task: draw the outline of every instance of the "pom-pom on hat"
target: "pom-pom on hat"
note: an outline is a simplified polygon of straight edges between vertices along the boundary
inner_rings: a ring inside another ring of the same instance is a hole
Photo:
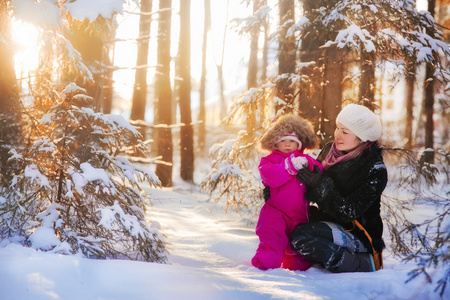
[[[336,119],[336,122],[340,123],[347,128],[359,138],[364,142],[369,141],[375,141],[379,139],[381,135],[382,130],[382,126],[379,118],[371,110],[364,106],[355,104],[350,104],[341,110]]]
[[[318,142],[316,135],[314,133],[313,127],[311,123],[297,115],[290,114],[282,116],[273,122],[263,135],[260,140],[260,145],[262,149],[270,151],[275,150],[275,145],[280,139],[293,133],[297,136],[299,140],[303,144],[300,146],[304,149],[313,149],[317,146]]]

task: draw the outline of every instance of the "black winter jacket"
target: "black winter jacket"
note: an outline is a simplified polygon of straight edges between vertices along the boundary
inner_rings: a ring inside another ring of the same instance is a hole
[[[311,205],[310,216],[310,222],[325,221],[331,221],[340,224],[346,229],[352,229],[351,232],[359,238],[365,245],[367,249],[372,249],[368,240],[364,233],[357,228],[353,228],[351,221],[358,220],[372,238],[373,244],[376,251],[380,251],[385,247],[382,238],[383,226],[380,214],[380,209],[381,195],[386,186],[388,178],[387,171],[382,158],[381,150],[375,142],[370,148],[365,150],[358,158],[348,161],[336,164],[325,170],[319,183],[306,191],[306,199],[317,204],[318,209]],[[331,142],[324,147],[317,160],[321,161],[325,158],[331,147]]]

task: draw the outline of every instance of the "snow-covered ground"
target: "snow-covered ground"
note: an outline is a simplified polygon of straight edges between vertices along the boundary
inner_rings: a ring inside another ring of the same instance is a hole
[[[385,251],[385,269],[372,273],[333,274],[318,268],[312,268],[305,272],[280,269],[261,271],[251,266],[250,262],[258,243],[253,227],[246,225],[240,216],[233,211],[226,213],[222,205],[209,200],[209,195],[199,192],[197,186],[175,182],[175,187],[168,189],[147,189],[153,200],[153,205],[148,211],[148,219],[154,221],[153,226],[159,226],[169,245],[170,252],[168,264],[162,264],[117,260],[96,260],[42,252],[12,244],[0,246],[0,300],[36,300],[43,299],[82,300],[96,299],[100,300],[179,299],[422,299],[441,299],[423,276],[405,284],[408,272],[414,268],[414,264],[404,264]],[[443,299],[450,299],[448,288]],[[437,270],[432,276],[437,276],[443,270]]]

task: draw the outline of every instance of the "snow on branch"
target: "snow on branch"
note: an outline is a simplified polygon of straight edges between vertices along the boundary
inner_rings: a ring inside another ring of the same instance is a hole
[[[61,24],[61,12],[57,5],[56,1],[44,0],[39,1],[29,0],[12,0],[10,4],[12,5],[14,14],[16,18],[24,21],[32,23],[34,25],[38,26],[59,27]]]
[[[98,16],[102,16],[106,19],[112,18],[114,14],[119,13],[123,13],[123,8],[124,0],[78,0],[73,2],[69,2],[65,4],[65,8],[70,14],[73,18],[83,22],[87,18],[91,22],[96,20]]]
[[[297,31],[301,31],[304,26],[309,23],[309,19],[307,17],[303,16],[302,16],[299,21],[289,28],[286,35],[288,37],[293,36]]]
[[[61,27],[65,12],[66,13],[70,14],[72,18],[82,22],[87,19],[91,22],[95,21],[100,16],[106,19],[111,19],[116,13],[123,13],[123,6],[126,0],[88,0],[66,1],[63,4],[61,1],[51,0],[42,0],[38,1],[30,0],[12,0],[11,4],[13,8],[14,14],[17,18],[33,24],[39,27]]]
[[[155,228],[150,229],[145,219],[145,211],[150,199],[140,185],[145,182],[150,187],[158,187],[160,183],[158,177],[148,167],[130,164],[122,149],[131,148],[144,156],[150,153],[148,149],[140,139],[137,130],[120,116],[96,114],[91,107],[82,106],[86,103],[85,90],[71,82],[60,93],[59,102],[46,110],[46,114],[29,126],[32,131],[29,144],[20,150],[10,151],[10,160],[23,168],[22,172],[17,172],[9,188],[2,192],[6,199],[0,206],[0,239],[19,235],[25,244],[41,250],[69,254],[80,254],[86,257],[101,258],[127,258],[148,261],[164,262],[166,258],[165,243]]]
[[[115,223],[120,219],[120,222],[131,235],[135,237],[145,236],[140,223],[136,216],[127,214],[120,206],[118,201],[114,201],[114,205],[99,209],[97,210],[101,212],[101,219],[98,225],[102,226],[108,230],[112,230]]]
[[[263,6],[257,11],[256,11],[254,15],[246,17],[247,18],[235,18],[230,21],[235,24],[233,26],[239,34],[243,35],[251,32],[256,29],[259,31],[259,27],[260,27],[262,22],[269,14],[271,10],[272,9],[268,6]]]
[[[329,41],[319,48],[326,48],[336,44],[338,48],[350,47],[349,48],[353,47],[359,49],[360,45],[359,43],[363,44],[366,52],[375,52],[376,50],[375,46],[373,42],[374,38],[366,29],[362,29],[355,24],[353,24],[343,30],[339,31],[335,41]]]

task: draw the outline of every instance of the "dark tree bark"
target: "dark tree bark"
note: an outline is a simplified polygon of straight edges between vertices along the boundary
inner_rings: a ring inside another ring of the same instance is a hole
[[[147,93],[147,69],[148,61],[149,39],[151,24],[151,18],[150,13],[152,9],[152,0],[141,0],[141,4],[140,11],[141,11],[139,27],[139,38],[137,44],[137,55],[135,79],[131,112],[130,119],[135,120],[145,120],[146,103]],[[145,137],[144,131],[140,133]]]
[[[366,106],[373,111],[375,108],[374,98],[375,84],[375,52],[366,52],[363,46],[361,46],[360,59],[360,64],[361,78],[359,88],[359,99],[361,102],[361,104]]]
[[[190,49],[191,45],[190,30],[191,0],[182,0],[180,3],[180,29],[179,52],[179,69],[181,80],[179,87],[179,97],[180,117],[181,121],[184,125],[180,128],[180,157],[181,161],[180,176],[184,181],[193,182],[194,166],[194,149],[193,132],[191,112],[191,100],[190,96],[191,90],[191,78],[190,69],[191,71],[190,60],[191,54]]]
[[[342,82],[346,58],[342,56],[338,50],[330,47],[325,50],[318,48],[329,40],[334,40],[336,33],[322,27],[316,21],[310,30],[306,30],[307,34],[302,36],[300,54],[300,61],[306,63],[315,62],[313,64],[300,70],[300,75],[304,75],[310,79],[308,81],[300,83],[299,102],[300,115],[313,123],[315,131],[321,138],[320,144],[322,146],[328,141],[333,138],[335,127],[335,119],[341,108],[342,102]],[[312,12],[321,7],[333,6],[336,0],[331,1],[317,0],[319,1],[306,0],[302,1],[304,11]]]
[[[158,23],[158,31],[157,60],[157,74],[156,81],[157,109],[155,123],[161,125],[170,125],[172,122],[171,118],[172,110],[172,92],[170,78],[170,64],[171,60],[170,53],[170,47],[171,41],[170,37],[171,29],[171,16],[172,0],[160,0],[159,5],[160,15]],[[161,126],[157,129],[157,150],[158,154],[165,163],[156,165],[156,174],[164,187],[169,187],[173,185],[172,180],[173,145],[171,128],[167,126]]]
[[[320,119],[321,145],[322,147],[328,142],[334,139],[334,132],[336,128],[336,118],[341,109],[342,103],[342,84],[344,68],[343,67],[343,59],[338,49],[334,48],[329,48],[326,52],[324,69],[325,86],[324,84],[323,102],[321,106],[322,115]]]
[[[425,145],[424,145],[426,149],[434,149],[434,136],[433,138],[434,127],[433,118],[434,110],[433,105],[434,107],[434,68],[431,63],[427,63],[426,66],[425,86],[423,108],[423,113],[425,120],[424,124],[425,134]],[[430,163],[434,163],[434,152],[430,151],[424,152],[424,161]]]
[[[280,23],[283,28],[279,35],[278,64],[278,74],[292,74],[295,72],[296,60],[296,50],[295,39],[293,38],[286,37],[288,28],[288,26],[282,26],[289,20],[294,20],[295,16],[295,9],[294,0],[279,0],[279,19]],[[277,84],[277,96],[288,104],[292,105],[294,100],[294,92],[291,80],[280,80]]]
[[[103,76],[104,76],[103,95],[102,103],[101,104],[103,114],[110,114],[112,110],[113,101],[112,103],[114,88],[113,90],[114,83],[113,76],[114,70],[113,72],[114,56],[114,45],[109,44],[108,46],[104,48],[104,56],[103,54],[105,65],[109,67],[108,69],[104,71]],[[115,37],[115,32],[111,35]]]
[[[413,122],[414,118],[413,114],[414,102],[414,86],[416,78],[416,71],[417,67],[415,62],[409,61],[406,66],[406,78],[405,106],[406,110],[405,123],[405,139],[404,148],[409,149],[413,148]]]
[[[426,63],[425,89],[425,93],[423,109],[424,109],[425,125],[425,149],[434,149],[434,139],[433,135],[434,131],[434,124],[433,120],[434,108],[434,92],[435,82],[434,77],[435,69],[432,63]],[[427,162],[431,164],[434,163],[434,151],[426,151],[423,158],[425,162]],[[433,18],[435,15],[435,8],[436,4],[435,0],[428,0],[428,11]]]
[[[310,81],[300,83],[299,100],[299,105],[300,115],[314,124],[315,132],[320,132],[321,128],[320,127],[322,115],[320,111],[321,104],[323,101],[323,84],[324,80],[323,75],[323,63],[322,51],[318,48],[325,43],[327,39],[326,31],[317,29],[317,33],[309,34],[302,36],[300,54],[300,61],[305,63],[314,62],[314,64],[307,67],[303,67],[300,71],[300,75],[304,75],[310,79]],[[326,5],[326,1],[320,0],[321,1],[303,0],[302,3],[304,11],[311,11],[322,6]]]
[[[92,24],[86,21],[82,22],[75,21],[71,23],[70,32],[66,36],[73,46],[81,55],[83,62],[86,66],[98,68],[98,62],[104,62],[105,45],[104,40],[109,38],[109,36],[103,36],[103,31],[99,30],[92,30]],[[104,95],[103,93],[104,83],[104,72],[93,72],[93,81],[84,82],[86,81],[77,74],[72,74],[70,70],[64,70],[66,76],[72,76],[75,78],[67,78],[67,81],[73,80],[77,85],[86,89],[88,95],[94,99],[93,106],[96,111],[100,110]],[[100,23],[95,26],[107,25]]]

